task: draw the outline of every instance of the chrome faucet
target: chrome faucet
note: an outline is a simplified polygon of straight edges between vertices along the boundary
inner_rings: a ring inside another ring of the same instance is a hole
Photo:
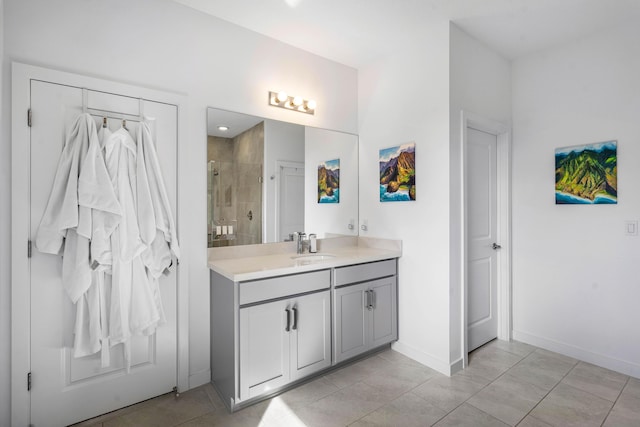
[[[304,246],[306,234],[303,232],[295,232],[294,235],[296,241],[297,249],[297,254],[303,254],[304,252]]]

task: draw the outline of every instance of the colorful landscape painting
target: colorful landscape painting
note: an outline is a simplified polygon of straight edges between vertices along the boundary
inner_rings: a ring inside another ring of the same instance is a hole
[[[339,183],[340,179],[340,159],[335,159],[323,162],[318,167],[318,203],[339,203],[340,199]]]
[[[381,202],[399,201],[411,201],[416,200],[415,171],[415,143],[411,143],[379,150],[379,167],[380,179],[379,186]]]
[[[578,146],[559,148],[555,150],[555,170],[556,178],[555,183],[556,204],[617,204],[617,140]]]

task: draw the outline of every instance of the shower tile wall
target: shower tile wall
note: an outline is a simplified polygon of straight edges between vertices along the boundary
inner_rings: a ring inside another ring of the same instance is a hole
[[[264,124],[263,122],[237,136],[234,141],[234,150],[233,154],[236,190],[238,230],[236,244],[254,244],[262,242],[262,180],[264,149]]]

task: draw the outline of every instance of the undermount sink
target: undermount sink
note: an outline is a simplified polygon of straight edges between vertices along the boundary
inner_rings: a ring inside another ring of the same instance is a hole
[[[326,260],[331,259],[336,257],[332,254],[322,253],[316,253],[314,254],[303,254],[290,257],[297,262],[302,262],[306,263]]]

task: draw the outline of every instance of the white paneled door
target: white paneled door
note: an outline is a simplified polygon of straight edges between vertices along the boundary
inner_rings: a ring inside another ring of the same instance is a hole
[[[467,217],[467,246],[468,250],[467,265],[467,324],[468,352],[497,337],[497,251],[501,249],[497,237],[497,136],[492,134],[468,127],[467,132],[467,180],[466,185]]]
[[[279,165],[279,186],[278,190],[279,208],[279,220],[278,241],[286,241],[292,233],[304,231],[304,164],[297,164],[293,162]]]
[[[30,306],[30,364],[31,370],[30,421],[33,426],[63,426],[87,419],[171,391],[177,384],[176,309],[177,267],[168,275],[161,278],[160,287],[168,323],[162,326],[151,337],[136,337],[132,343],[130,373],[125,368],[122,344],[112,347],[110,351],[110,366],[102,369],[100,354],[79,358],[73,358],[72,350],[75,309],[62,287],[61,274],[62,258],[57,255],[44,254],[33,248],[29,266]],[[30,80],[31,108],[33,115],[30,131],[30,162],[29,205],[30,239],[34,242],[38,227],[48,200],[58,161],[63,148],[66,129],[83,109],[83,102],[90,108],[138,116],[142,107],[145,115],[155,119],[151,126],[165,182],[175,218],[177,187],[177,106],[119,95],[42,81]],[[107,123],[113,132],[123,124],[120,119],[110,118]],[[138,123],[131,120],[126,123],[133,136]],[[103,120],[101,115],[95,115],[96,124],[101,127]]]

